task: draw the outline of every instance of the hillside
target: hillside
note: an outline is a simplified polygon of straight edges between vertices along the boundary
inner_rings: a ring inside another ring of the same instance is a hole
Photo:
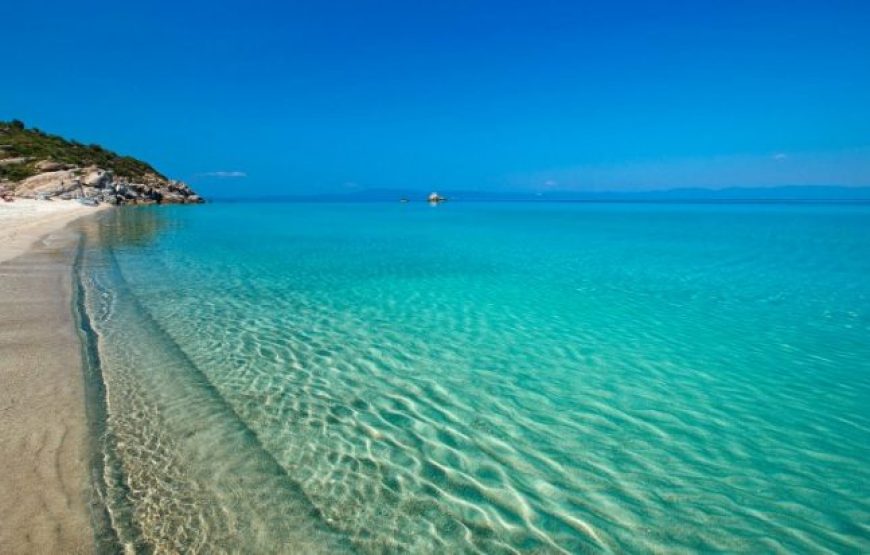
[[[86,198],[94,201],[115,204],[192,203],[202,202],[201,198],[182,182],[170,180],[147,163],[129,156],[123,156],[95,144],[87,145],[43,132],[35,128],[28,129],[22,122],[15,120],[8,122],[0,121],[0,191],[16,196],[31,198]]]

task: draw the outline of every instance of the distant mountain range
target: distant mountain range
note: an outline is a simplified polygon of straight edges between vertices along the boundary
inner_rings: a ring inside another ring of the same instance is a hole
[[[759,188],[732,187],[721,189],[686,188],[650,191],[616,192],[563,191],[533,192],[512,192],[453,190],[438,190],[439,194],[453,201],[551,201],[584,202],[767,202],[808,201],[823,202],[870,201],[870,187],[816,186],[783,186],[779,187]],[[311,201],[326,202],[372,202],[408,200],[412,202],[424,202],[431,191],[410,189],[369,189],[345,193],[301,195],[276,195],[255,197],[261,200]],[[253,200],[254,197],[246,197],[232,200]]]

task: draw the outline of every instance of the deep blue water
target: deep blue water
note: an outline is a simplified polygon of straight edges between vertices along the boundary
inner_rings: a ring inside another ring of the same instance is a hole
[[[105,491],[120,541],[140,550],[258,552],[570,553],[587,552],[870,552],[870,205],[449,203],[434,207],[422,204],[217,204],[201,206],[118,209],[85,230],[88,238],[79,275],[97,338],[107,403]]]

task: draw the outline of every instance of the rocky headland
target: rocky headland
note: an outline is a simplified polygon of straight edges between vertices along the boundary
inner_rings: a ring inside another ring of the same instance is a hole
[[[86,145],[42,132],[37,129],[27,129],[21,121],[0,122],[0,196],[40,199],[84,199],[87,203],[128,204],[177,204],[200,203],[204,200],[184,183],[166,178],[147,163],[128,156],[121,156],[98,145]]]

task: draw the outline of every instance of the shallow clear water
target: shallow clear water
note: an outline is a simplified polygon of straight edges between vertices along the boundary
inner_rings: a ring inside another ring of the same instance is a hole
[[[139,550],[221,552],[508,552],[868,552],[870,536],[870,205],[449,204],[394,204],[221,204],[117,210],[85,229],[88,238],[79,273],[88,317],[95,331],[106,394],[104,493],[120,541]]]

